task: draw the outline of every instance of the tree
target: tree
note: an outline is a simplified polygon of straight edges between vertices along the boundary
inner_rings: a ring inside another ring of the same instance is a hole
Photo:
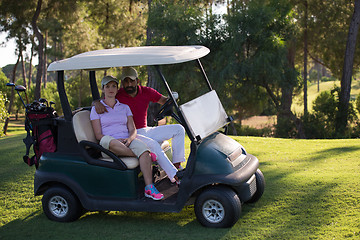
[[[86,7],[88,14],[84,19],[93,24],[98,33],[96,41],[100,44],[100,48],[110,48],[130,46],[138,46],[145,41],[145,35],[146,19],[144,13],[144,6],[141,2],[129,1],[105,0],[94,0],[86,3]]]
[[[348,27],[344,26],[349,26],[353,12],[354,6],[354,1],[342,0],[334,0],[330,2],[322,0],[308,0],[309,13],[308,26],[308,40],[309,44],[308,49],[308,53],[311,58],[320,63],[331,71],[332,75],[341,80],[344,57],[344,53],[346,48],[346,41],[344,41],[344,36],[348,35]],[[354,57],[354,69],[358,69],[360,65],[360,57]],[[355,56],[360,56],[360,49],[356,49],[356,53]]]
[[[21,60],[23,84],[25,87],[26,85],[25,65],[23,57],[23,53],[28,43],[28,31],[29,27],[27,19],[28,19],[29,13],[28,9],[31,4],[27,4],[23,2],[17,2],[6,0],[0,1],[0,21],[1,31],[4,31],[8,33],[7,39],[14,38],[16,43],[16,47],[15,54],[19,57],[12,71],[11,81],[15,83],[16,72],[19,60]],[[9,97],[10,103],[9,101],[8,111],[9,115],[11,113],[14,103],[14,92],[12,89],[12,93]],[[8,117],[4,126],[4,132],[6,133],[7,128],[9,119]]]
[[[357,39],[360,23],[360,0],[355,0],[354,9],[353,15],[350,23],[344,59],[344,63],[342,76],[341,81],[341,90],[339,98],[339,109],[336,124],[336,130],[339,135],[343,136],[347,127],[349,111],[349,105],[351,85],[355,52]]]
[[[273,103],[277,110],[278,124],[278,130],[287,129],[281,133],[277,132],[279,136],[291,137],[293,131],[289,123],[296,125],[299,136],[304,137],[301,125],[301,121],[291,111],[291,106],[294,89],[299,85],[298,78],[298,74],[295,68],[295,52],[293,23],[291,15],[291,5],[286,1],[252,1],[245,4],[240,4],[234,5],[230,15],[226,19],[228,22],[228,28],[225,36],[229,36],[224,45],[224,48],[221,54],[227,57],[227,61],[218,57],[220,61],[227,63],[224,67],[229,80],[238,82],[237,87],[249,86],[248,81],[252,86],[263,88]],[[289,125],[288,127],[280,126],[280,124],[285,124]],[[235,94],[231,97],[237,98]],[[233,80],[231,76],[236,76]],[[242,98],[247,96],[238,96]]]
[[[44,40],[43,35],[39,30],[37,24],[38,19],[41,11],[42,1],[43,0],[38,0],[37,3],[36,9],[32,18],[31,23],[34,34],[38,41],[38,63],[36,79],[35,94],[35,99],[39,99],[41,96],[41,82],[43,71],[43,58]]]
[[[0,137],[3,136],[4,132],[4,128],[5,122],[8,117],[8,112],[6,110],[5,104],[7,100],[3,93],[0,90]]]
[[[6,84],[9,80],[8,79],[2,71],[0,69],[0,136],[1,136],[6,133],[4,133],[5,128],[4,128],[6,120],[7,120],[9,115],[5,104],[6,104],[8,100],[7,98],[11,93],[10,89],[7,86],[6,88]]]
[[[197,7],[195,3],[184,2],[173,0],[148,0],[148,8],[149,12],[148,16],[146,37],[146,45],[187,45],[199,43],[200,37],[196,33],[201,27],[201,22],[202,12],[199,7]],[[184,76],[185,72],[178,66],[171,67],[164,67],[165,75],[171,74],[171,79],[167,79],[172,87],[175,89],[183,89],[186,84],[188,84],[183,82],[190,80],[189,77]],[[151,67],[147,68],[148,77],[147,86],[160,91],[162,85],[158,82],[158,78],[156,78],[155,69]],[[154,122],[155,116],[159,109],[158,104],[150,104],[148,114],[148,125],[156,124]],[[181,94],[181,99],[186,99],[186,94]],[[174,72],[174,68],[176,68],[176,76],[170,73]]]
[[[9,121],[9,116],[12,111],[12,109],[14,101],[15,93],[15,91],[12,87],[11,91],[10,100],[8,107],[8,116],[5,122],[3,130],[4,134],[6,134]],[[14,83],[15,83],[15,77],[16,69],[18,65],[20,58],[20,56],[19,55],[16,63],[17,64],[15,64],[12,76],[11,82]]]
[[[303,2],[304,6],[304,28],[303,40],[304,46],[304,67],[303,71],[304,89],[304,114],[305,116],[308,112],[308,108],[307,93],[307,75],[308,55],[308,1],[306,0]]]

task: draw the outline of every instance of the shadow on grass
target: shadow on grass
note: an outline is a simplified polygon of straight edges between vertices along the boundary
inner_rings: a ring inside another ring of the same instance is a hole
[[[325,183],[317,181],[299,182],[287,176],[292,173],[285,171],[281,171],[277,170],[264,171],[266,182],[266,186],[264,194],[259,202],[245,207],[253,207],[249,210],[249,216],[255,217],[254,221],[259,221],[253,225],[246,224],[250,219],[243,219],[243,223],[239,225],[239,230],[232,229],[233,235],[240,236],[251,236],[251,232],[261,232],[261,239],[307,239],[316,238],[321,235],[323,226],[329,225],[338,214],[337,208],[333,208],[335,199],[331,198],[331,194],[339,185],[334,182]]]
[[[221,239],[230,229],[211,229],[202,227],[196,220],[192,207],[188,207],[179,213],[157,213],[135,212],[94,212],[88,213],[78,220],[70,223],[60,223],[51,221],[46,218],[42,211],[37,211],[29,215],[23,219],[17,219],[7,224],[0,228],[0,239],[70,239],[84,239],[88,240],[95,239],[184,239]]]
[[[340,147],[332,148],[320,151],[317,153],[320,155],[325,154],[323,153],[330,154],[343,154],[351,152],[358,151],[360,150],[360,147],[358,146],[348,146],[346,147]]]
[[[35,167],[30,167],[25,164],[23,160],[23,156],[26,152],[26,148],[22,140],[26,135],[21,134],[19,135],[9,136],[4,138],[0,138],[0,162],[1,166],[0,171],[0,187],[3,187],[7,182],[11,182],[18,181],[19,177],[23,177],[26,175],[31,175],[35,172]],[[32,148],[30,154],[33,154]],[[21,149],[21,151],[18,150]]]

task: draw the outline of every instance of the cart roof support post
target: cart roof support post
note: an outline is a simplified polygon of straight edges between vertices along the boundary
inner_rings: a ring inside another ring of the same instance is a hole
[[[197,62],[199,67],[206,82],[209,89],[209,91],[212,91],[213,90],[210,83],[205,71],[201,63],[200,59],[197,59]]]
[[[100,99],[99,91],[97,86],[96,79],[95,71],[89,71],[89,76],[91,89],[93,100],[97,100]]]
[[[65,91],[64,82],[64,71],[57,71],[57,83],[60,100],[62,106],[64,117],[66,121],[71,121],[72,117],[72,114],[69,102]]]
[[[160,69],[159,65],[156,65],[155,67],[162,81],[163,81],[167,91],[169,95],[173,102],[177,112],[180,120],[181,120],[181,123],[185,129],[186,132],[191,141],[194,141],[195,139],[195,138],[187,125],[187,124],[182,114],[176,101],[168,84],[165,78]]]

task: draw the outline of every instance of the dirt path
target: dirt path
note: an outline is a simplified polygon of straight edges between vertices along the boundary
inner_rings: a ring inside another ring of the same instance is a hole
[[[276,123],[276,116],[253,116],[242,121],[242,125],[245,125],[253,128],[260,129],[267,127],[271,127],[275,125]]]

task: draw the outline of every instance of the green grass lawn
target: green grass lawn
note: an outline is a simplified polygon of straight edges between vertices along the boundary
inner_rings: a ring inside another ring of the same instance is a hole
[[[25,132],[19,132],[11,136],[0,138],[0,240],[11,239],[87,239],[181,239],[335,239],[360,239],[360,140],[353,139],[341,140],[304,140],[244,137],[234,137],[234,139],[242,143],[248,151],[259,158],[261,167],[266,179],[266,187],[264,195],[257,203],[243,206],[241,218],[233,227],[228,229],[210,229],[202,227],[197,221],[192,206],[187,207],[179,213],[112,212],[107,213],[99,212],[88,213],[73,223],[60,223],[49,221],[43,213],[41,206],[41,197],[33,197],[33,176],[35,169],[24,164],[22,160],[25,148],[22,142]]]
[[[330,81],[326,82],[320,82],[319,88],[320,92],[318,90],[317,83],[311,83],[308,87],[308,110],[311,111],[312,109],[313,102],[320,93],[321,92],[324,91],[333,89],[335,85],[336,86],[340,87],[340,81]],[[304,106],[303,96],[303,92],[298,96],[294,97],[293,102],[292,109],[294,112],[303,114]],[[360,93],[360,79],[357,79],[352,81],[351,92],[350,96],[351,100],[355,100],[356,98]]]

